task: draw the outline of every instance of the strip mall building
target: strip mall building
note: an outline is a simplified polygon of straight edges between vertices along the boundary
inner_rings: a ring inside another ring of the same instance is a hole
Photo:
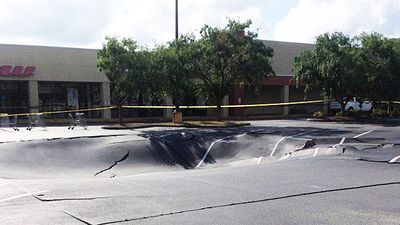
[[[110,105],[110,83],[105,74],[99,71],[96,65],[97,49],[87,49],[18,45],[8,45],[2,44],[0,48],[0,113],[14,113],[35,112],[54,111],[70,109],[83,109]],[[277,76],[264,81],[261,91],[257,96],[252,90],[241,85],[237,85],[231,95],[226,99],[225,103],[234,104],[245,104],[302,101],[304,97],[302,90],[296,88],[292,78],[292,69],[295,57],[303,51],[314,47],[310,44],[294,43],[271,41],[264,41],[266,45],[270,46],[274,49],[273,68]],[[237,109],[225,110],[224,116],[237,116],[244,115],[249,116],[298,113],[315,110],[315,106],[289,106],[281,107],[248,108],[244,111]],[[111,118],[111,112],[106,110],[102,112],[96,111],[86,113],[88,117],[96,117]],[[171,111],[165,110],[164,114],[165,118],[171,115]],[[320,99],[320,96],[316,94],[307,99]]]

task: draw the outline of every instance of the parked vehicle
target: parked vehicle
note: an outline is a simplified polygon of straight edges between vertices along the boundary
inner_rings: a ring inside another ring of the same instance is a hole
[[[352,100],[348,101],[345,107],[345,110],[348,111],[371,111],[373,107],[372,108],[372,103],[367,101],[362,101],[354,97]]]
[[[354,99],[349,100],[347,103],[345,107],[345,111],[371,111],[373,107],[371,102],[367,101],[362,101],[359,99],[355,97],[352,98]],[[340,110],[341,108],[340,104],[336,101],[331,101],[330,104],[329,108],[333,110]]]

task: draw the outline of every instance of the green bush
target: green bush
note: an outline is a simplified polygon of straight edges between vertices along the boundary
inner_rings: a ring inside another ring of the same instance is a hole
[[[343,116],[342,112],[340,111],[335,113],[335,117],[338,117]]]
[[[323,118],[327,115],[323,112],[321,111],[317,111],[313,113],[313,117],[318,118]]]
[[[397,108],[393,109],[392,114],[392,116],[397,117],[399,117],[400,115],[400,108],[396,107]]]
[[[360,110],[358,111],[349,111],[348,110],[347,115],[354,118],[359,118],[363,116],[368,115],[368,112],[365,112]]]
[[[372,112],[372,117],[378,118],[381,117],[387,117],[388,115],[386,110],[378,108],[374,108]]]

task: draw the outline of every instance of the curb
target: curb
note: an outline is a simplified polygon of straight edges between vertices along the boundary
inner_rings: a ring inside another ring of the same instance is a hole
[[[351,120],[341,119],[320,118],[308,118],[307,121],[312,122],[334,122],[339,123],[358,124],[378,124],[385,125],[396,124],[400,124],[400,120],[394,119],[368,119],[362,120],[364,119],[359,120],[355,119]]]
[[[235,123],[227,125],[203,125],[183,124],[178,124],[174,125],[166,124],[146,124],[134,126],[123,126],[125,125],[119,126],[103,126],[102,129],[111,130],[117,130],[136,129],[146,128],[157,127],[173,127],[192,128],[213,128],[217,129],[224,128],[228,128],[241,127],[250,125],[251,124],[247,122],[245,123]]]

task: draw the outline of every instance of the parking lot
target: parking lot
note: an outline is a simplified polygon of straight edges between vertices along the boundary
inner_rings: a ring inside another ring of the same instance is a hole
[[[69,130],[65,127],[50,127],[16,131],[0,130],[0,224],[396,224],[400,224],[400,126],[387,124],[352,124],[324,122],[313,122],[305,120],[269,120],[265,121],[252,121],[250,126],[220,129],[178,128],[149,128],[130,130],[105,130],[98,126],[90,126],[87,130],[81,129]]]

